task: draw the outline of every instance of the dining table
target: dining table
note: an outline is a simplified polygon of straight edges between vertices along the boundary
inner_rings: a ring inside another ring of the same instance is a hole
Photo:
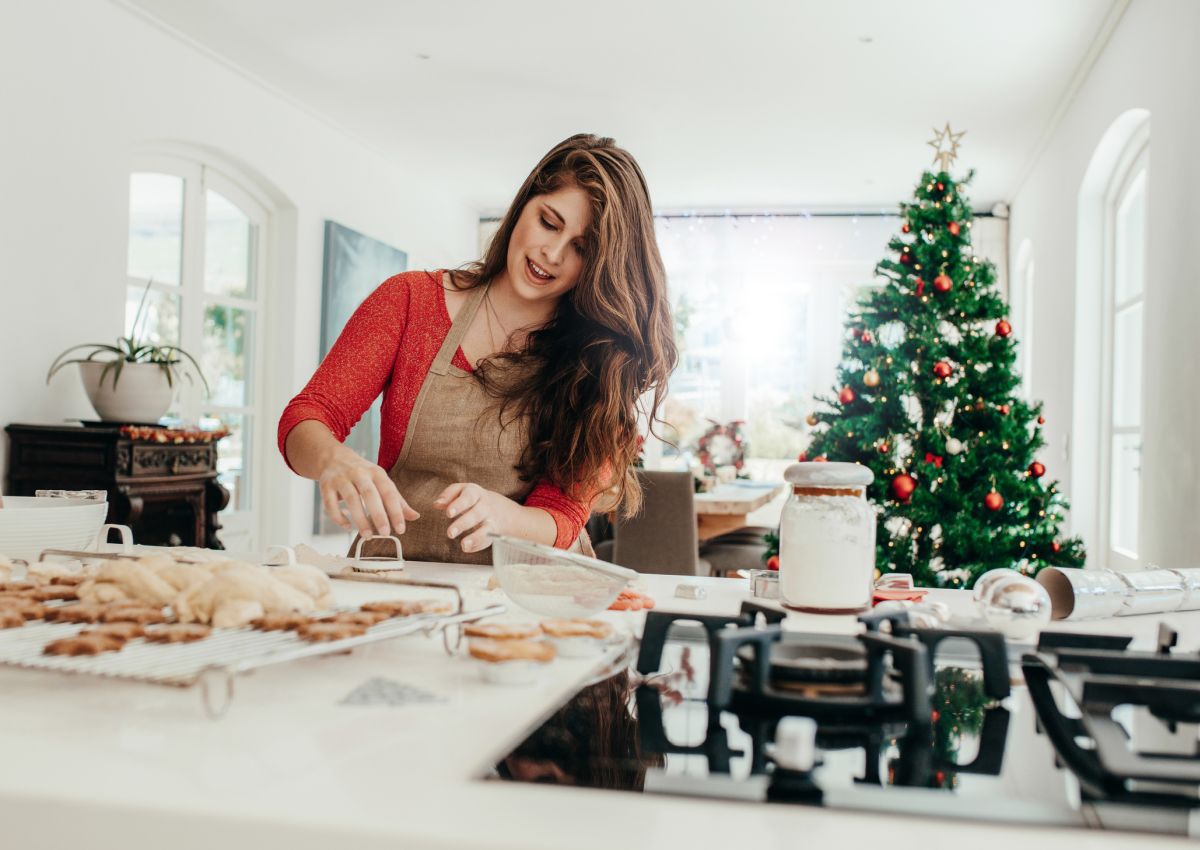
[[[769,503],[781,493],[786,486],[785,482],[745,480],[717,484],[712,490],[695,494],[693,502],[697,520],[698,540],[702,543],[719,535],[731,532],[749,526],[748,515]]]

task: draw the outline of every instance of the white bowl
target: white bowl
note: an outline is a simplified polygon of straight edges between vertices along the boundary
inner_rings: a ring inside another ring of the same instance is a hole
[[[5,496],[0,511],[0,554],[34,563],[44,549],[61,549],[80,550],[92,544],[105,520],[108,509],[107,502],[65,498]]]
[[[586,617],[605,610],[637,575],[635,571],[582,555],[516,538],[491,534],[494,569],[500,586],[516,604],[532,612],[558,618],[575,618]]]

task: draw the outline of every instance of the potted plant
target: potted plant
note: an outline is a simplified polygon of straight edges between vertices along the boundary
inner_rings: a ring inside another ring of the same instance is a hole
[[[73,362],[79,364],[80,377],[91,403],[102,420],[128,424],[157,422],[167,411],[170,406],[176,384],[181,377],[191,381],[193,371],[208,393],[209,387],[195,358],[177,346],[156,344],[138,338],[137,334],[150,288],[149,282],[140,301],[130,335],[118,339],[115,345],[95,343],[74,346],[61,353],[52,364],[47,375],[47,383],[62,369]],[[70,356],[84,351],[89,352],[84,356]]]

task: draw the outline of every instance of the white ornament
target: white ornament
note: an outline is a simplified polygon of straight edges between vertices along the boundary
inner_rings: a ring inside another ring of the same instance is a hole
[[[987,622],[1010,639],[1022,641],[1035,637],[1050,620],[1052,608],[1050,597],[1045,588],[1037,582],[1014,571],[1009,571],[1012,575],[994,580],[985,590],[977,604]]]
[[[962,442],[955,438],[951,438],[946,441],[945,448],[946,452],[951,455],[958,455],[964,450],[964,446]]]

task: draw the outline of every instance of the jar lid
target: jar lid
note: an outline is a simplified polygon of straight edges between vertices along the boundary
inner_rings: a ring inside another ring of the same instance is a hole
[[[784,473],[785,481],[795,485],[820,488],[827,487],[831,488],[861,486],[869,485],[874,479],[874,473],[867,467],[858,463],[838,462],[803,462],[790,465]]]

